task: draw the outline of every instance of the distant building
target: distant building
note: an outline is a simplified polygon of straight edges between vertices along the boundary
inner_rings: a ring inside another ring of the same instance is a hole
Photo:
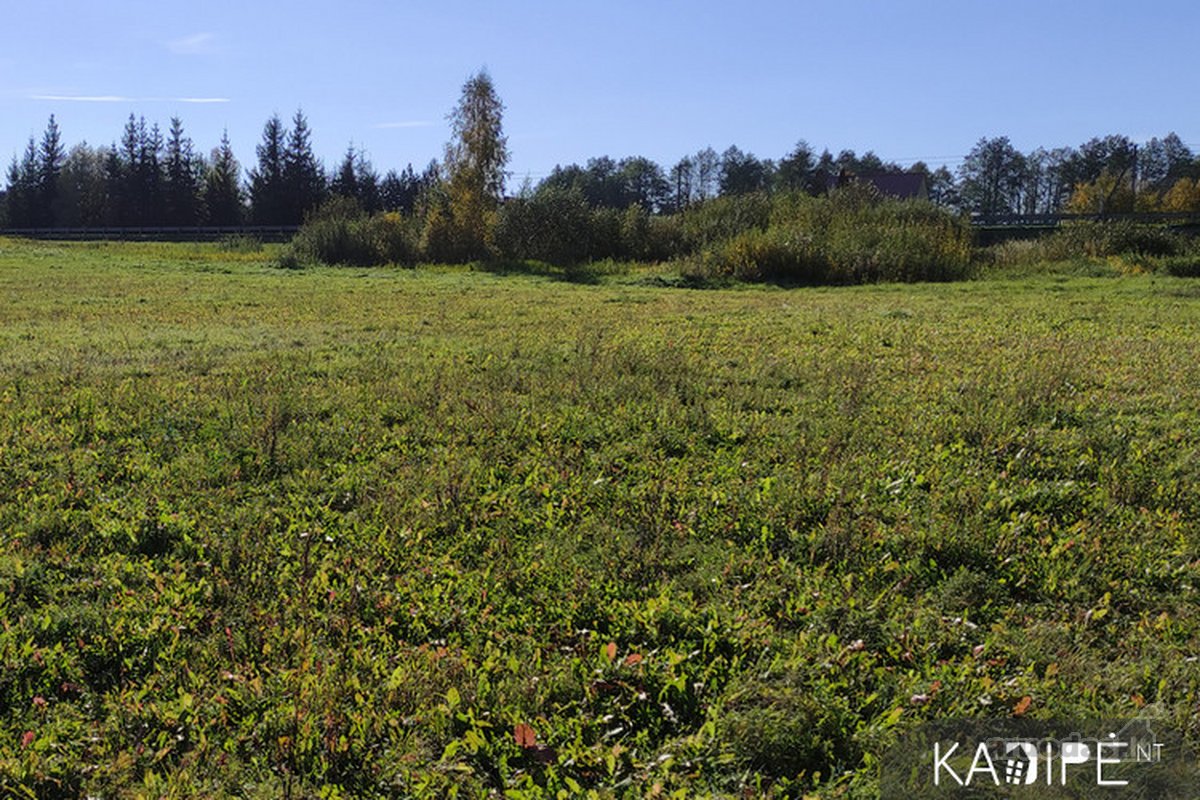
[[[883,197],[898,199],[914,199],[929,200],[927,175],[919,172],[899,173],[885,173],[865,175],[859,175],[845,171],[830,180],[830,188],[844,187],[856,183],[861,183],[871,186]]]

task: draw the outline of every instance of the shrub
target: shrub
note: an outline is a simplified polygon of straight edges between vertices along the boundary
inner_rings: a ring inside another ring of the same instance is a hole
[[[310,215],[280,259],[281,266],[293,268],[301,263],[316,262],[333,265],[374,266],[388,263],[411,264],[418,260],[414,222],[396,213],[367,215],[355,200],[337,196]]]
[[[538,260],[561,266],[570,266],[593,258],[594,250],[591,211],[580,192],[566,189],[550,188],[530,196],[509,200],[500,209],[495,235],[496,248],[504,258],[524,260]]]
[[[624,257],[624,251],[621,243],[623,218],[623,213],[617,209],[609,208],[595,208],[591,210],[590,225],[590,247],[591,257],[595,259],[602,259],[606,258],[617,259]]]
[[[696,252],[720,242],[730,240],[752,229],[766,230],[771,219],[772,205],[771,198],[764,193],[752,193],[738,196],[718,197],[687,209],[681,216],[682,242],[688,251]]]
[[[970,260],[970,232],[964,221],[930,204],[910,201],[883,201],[857,190],[821,199],[793,195],[776,199],[768,227],[753,227],[729,239],[708,247],[692,262],[691,269],[704,277],[732,277],[743,280],[769,280],[802,283],[834,283],[843,284],[884,281],[950,280],[966,276]]]
[[[1200,277],[1200,257],[1194,256],[1181,256],[1163,259],[1162,265],[1166,272],[1171,275],[1178,277],[1184,277],[1195,278]]]
[[[684,252],[683,232],[678,219],[671,217],[651,215],[641,206],[636,204],[626,209],[620,219],[620,245],[619,252],[609,254],[614,257],[623,257],[634,261],[653,262],[666,261]]]
[[[834,208],[826,248],[829,267],[829,281],[835,283],[855,283],[881,281],[940,281],[961,278],[966,275],[970,259],[970,232],[965,222],[928,203],[893,200],[854,207]]]
[[[1171,256],[1180,254],[1184,248],[1180,237],[1163,227],[1136,223],[1131,221],[1081,222],[1065,226],[1043,241],[1043,254],[1046,260],[1064,260],[1081,257],[1100,258],[1117,255]]]
[[[531,196],[511,199],[501,207],[495,235],[496,248],[501,258],[540,261],[564,267],[605,259],[626,259],[644,261],[663,261],[674,257],[683,250],[680,223],[674,218],[650,215],[638,204],[623,211],[591,208],[578,190],[554,187],[540,190]]]
[[[1015,240],[994,245],[985,251],[985,261],[999,267],[1016,267],[1043,263],[1131,257],[1137,259],[1183,257],[1188,251],[1188,242],[1186,238],[1163,227],[1123,220],[1104,222],[1072,222],[1037,240]]]
[[[824,283],[827,270],[826,260],[818,250],[811,236],[779,226],[768,229],[750,229],[705,251],[693,264],[693,271],[705,277],[733,278],[746,281],[783,280],[800,283]]]
[[[419,260],[418,237],[415,220],[411,217],[405,216],[397,212],[389,212],[371,216],[366,225],[367,233],[383,263],[407,265],[415,264]]]

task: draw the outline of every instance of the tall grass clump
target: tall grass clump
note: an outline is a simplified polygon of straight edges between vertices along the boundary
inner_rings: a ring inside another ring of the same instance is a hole
[[[1160,268],[1171,274],[1187,274],[1200,252],[1194,240],[1163,226],[1123,220],[1110,221],[1084,221],[1068,223],[1051,233],[1035,240],[1016,240],[999,243],[981,251],[979,261],[997,269],[1007,269],[1072,262],[1094,266],[1099,262],[1115,259],[1132,259],[1152,271]]]
[[[751,225],[731,238],[715,241],[692,258],[687,269],[701,277],[731,277],[741,280],[817,284],[851,284],[885,281],[944,281],[966,277],[971,259],[971,235],[966,221],[928,203],[882,199],[856,186],[821,199],[795,194],[774,199],[766,225]]]
[[[700,203],[685,210],[680,216],[681,233],[683,246],[689,251],[700,251],[754,231],[765,231],[769,226],[772,215],[772,198],[765,193],[757,192],[749,194],[719,197]]]
[[[623,210],[590,207],[580,191],[573,189],[549,188],[506,201],[499,210],[494,236],[494,255],[506,260],[546,262],[560,267],[570,267],[594,261],[629,260],[645,262],[664,261],[675,257],[683,247],[681,226],[675,217],[653,215],[637,204]]]
[[[217,249],[222,252],[245,254],[260,253],[264,250],[263,242],[257,237],[245,234],[232,234],[221,237],[217,243]]]
[[[1163,257],[1180,255],[1186,247],[1183,238],[1164,227],[1122,220],[1109,222],[1079,222],[1066,225],[1042,241],[1044,260],[1067,260],[1075,258],[1103,258],[1120,255],[1132,255],[1152,257]]]

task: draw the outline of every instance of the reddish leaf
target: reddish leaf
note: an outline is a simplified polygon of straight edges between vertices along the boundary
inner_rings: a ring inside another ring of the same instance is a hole
[[[605,653],[607,660],[612,661],[616,658],[617,652],[617,646],[615,642],[609,642],[605,648]]]
[[[513,736],[515,741],[518,746],[524,749],[531,749],[537,747],[536,734],[535,730],[527,724],[523,723],[519,723],[514,726]]]
[[[1032,698],[1027,695],[1020,700],[1014,708],[1013,711],[1014,716],[1023,716],[1032,704]]]
[[[22,749],[28,748],[34,741],[36,737],[34,731],[25,731],[22,737],[21,742]]]
[[[624,664],[627,666],[633,666],[642,662],[645,658],[640,654],[636,653],[632,653],[624,659]]]

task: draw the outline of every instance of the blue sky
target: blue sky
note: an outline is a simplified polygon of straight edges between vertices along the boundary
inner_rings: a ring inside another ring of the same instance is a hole
[[[1195,64],[1200,4],[1193,2],[994,2],[740,1],[482,2],[478,0],[297,2],[136,0],[110,3],[46,1],[8,4],[0,20],[0,157],[6,163],[55,113],[68,143],[107,144],[117,139],[130,112],[166,126],[174,114],[205,153],[227,128],[242,166],[251,167],[264,122],[275,111],[287,119],[301,106],[309,118],[318,155],[332,168],[353,140],[381,171],[439,157],[449,132],[445,121],[467,76],[486,65],[504,102],[514,183],[593,156],[645,155],[667,166],[707,145],[721,151],[732,143],[763,158],[784,156],[801,137],[816,148],[873,150],[886,159],[955,166],[981,136],[1007,135],[1021,150],[1081,143],[1092,136],[1121,132],[1141,141],[1173,131],[1200,152],[1200,91]]]

